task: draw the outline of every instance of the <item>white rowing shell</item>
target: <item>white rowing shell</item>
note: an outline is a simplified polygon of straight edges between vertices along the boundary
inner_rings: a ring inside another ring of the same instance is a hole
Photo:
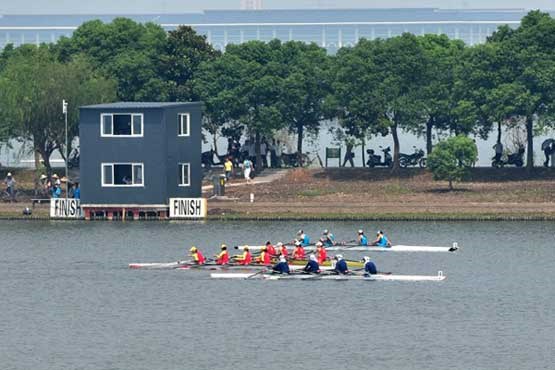
[[[394,245],[390,247],[364,246],[342,246],[324,247],[328,251],[357,251],[380,252],[453,252],[459,249],[457,243],[453,243],[453,246],[449,247],[435,246],[422,246],[400,245]],[[252,251],[261,250],[264,246],[247,246]],[[311,251],[315,250],[315,246],[309,246],[304,248],[307,251]],[[246,246],[238,246],[236,249],[240,249]]]
[[[441,281],[446,279],[446,277],[441,270],[437,275],[388,275],[382,274],[366,276],[360,275],[306,275],[302,274],[292,275],[268,274],[238,273],[211,273],[211,278],[218,279],[250,279],[279,280],[358,280],[381,281]]]

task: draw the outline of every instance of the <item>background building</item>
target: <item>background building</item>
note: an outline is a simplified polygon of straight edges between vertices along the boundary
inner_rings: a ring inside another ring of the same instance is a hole
[[[418,34],[445,34],[454,39],[460,39],[471,45],[484,42],[488,36],[492,34],[498,26],[506,24],[516,28],[527,13],[526,9],[452,10],[425,8],[414,9],[325,9],[241,11],[229,10],[206,11],[198,13],[172,14],[118,15],[128,17],[140,22],[154,22],[160,24],[165,30],[171,30],[181,25],[190,25],[199,33],[207,36],[208,41],[217,49],[223,50],[227,44],[256,40],[268,41],[275,38],[285,41],[294,40],[317,43],[332,52],[343,46],[353,45],[362,37],[370,39],[391,37],[407,32]],[[62,36],[69,36],[81,23],[94,19],[110,22],[116,15],[5,15],[0,18],[0,48],[9,43],[15,44],[55,42]]]
[[[130,213],[129,217],[138,217],[139,212],[167,212],[169,202],[169,198],[197,198],[201,196],[201,103],[113,103],[88,106],[80,108],[80,120],[79,131],[81,156],[80,160],[81,204],[86,216],[91,212]]]
[[[241,0],[241,9],[244,10],[261,10],[263,7],[262,0]]]

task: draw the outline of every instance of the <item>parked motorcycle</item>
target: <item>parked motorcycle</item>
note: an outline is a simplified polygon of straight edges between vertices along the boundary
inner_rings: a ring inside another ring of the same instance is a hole
[[[493,157],[492,160],[492,167],[497,168],[501,168],[507,165],[514,165],[517,167],[522,167],[524,163],[523,158],[525,150],[524,147],[520,146],[517,152],[508,154],[506,160],[503,159],[503,157],[499,158]]]
[[[428,160],[424,157],[425,153],[422,149],[418,149],[413,145],[414,150],[414,154],[406,154],[400,153],[399,162],[400,166],[404,168],[410,166],[414,166],[418,165],[421,168],[425,168]]]
[[[392,167],[393,163],[393,159],[390,153],[391,151],[390,147],[383,149],[380,145],[380,148],[383,153],[383,162],[380,155],[376,155],[373,149],[365,150],[368,155],[368,159],[366,165],[371,168],[378,166]]]

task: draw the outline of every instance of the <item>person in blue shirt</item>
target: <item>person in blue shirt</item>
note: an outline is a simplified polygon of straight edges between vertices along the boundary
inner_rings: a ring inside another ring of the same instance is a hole
[[[287,262],[285,257],[282,255],[280,255],[279,260],[279,262],[274,266],[273,266],[272,270],[277,273],[282,274],[289,274],[290,272],[289,266]]]
[[[317,274],[321,272],[317,260],[316,256],[314,254],[310,254],[308,263],[307,264],[304,268],[303,271],[307,273],[315,273]]]
[[[62,191],[60,186],[58,185],[54,185],[54,188],[52,190],[52,197],[56,199],[61,197]]]
[[[387,237],[384,235],[383,231],[378,231],[376,240],[372,243],[373,246],[386,247],[391,247],[391,244]]]
[[[359,229],[361,230],[358,230],[358,235],[357,240],[359,245],[362,246],[368,246],[368,240],[366,236],[364,234],[363,230]]]
[[[304,247],[305,247],[309,246],[310,242],[310,240],[309,236],[305,234],[303,230],[302,229],[298,231],[297,235],[297,239],[295,239],[302,243],[300,244]]]
[[[335,267],[333,271],[338,274],[349,274],[350,272],[348,268],[347,262],[343,259],[343,256],[339,254],[334,257],[336,261]]]
[[[323,233],[323,238],[322,236],[321,240],[325,247],[331,247],[335,245],[335,238],[333,234],[329,232],[330,231],[326,229]]]
[[[76,199],[80,199],[80,190],[79,183],[77,182],[74,183],[73,198]]]
[[[365,256],[362,261],[363,263],[364,261],[364,275],[367,276],[373,275],[377,274],[377,269],[375,264],[371,261],[370,257],[366,256]]]

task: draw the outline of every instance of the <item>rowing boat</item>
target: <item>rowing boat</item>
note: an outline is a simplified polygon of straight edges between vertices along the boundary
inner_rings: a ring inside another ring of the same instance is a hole
[[[449,247],[441,246],[424,246],[402,245],[394,245],[390,247],[367,246],[349,245],[339,245],[331,247],[324,247],[328,251],[340,251],[385,252],[456,252],[459,248],[458,243],[453,243],[453,245]],[[243,246],[235,246],[235,249],[240,249],[247,246],[251,251],[259,251],[266,246],[255,246],[245,245]],[[315,251],[315,246],[305,247],[305,251]]]
[[[346,275],[324,274],[317,275],[305,274],[291,274],[287,275],[267,273],[262,274],[258,273],[211,273],[210,277],[214,279],[244,279],[279,280],[350,280],[385,281],[444,281],[446,278],[442,271],[438,271],[438,275],[405,275],[383,274],[371,275],[367,276],[363,275]]]
[[[230,264],[224,265],[220,265],[213,263],[209,263],[201,265],[193,264],[187,261],[175,261],[177,262],[161,263],[131,263],[127,266],[132,269],[168,270],[172,269],[187,270],[253,270],[258,271],[271,268],[271,266],[258,265],[254,264],[250,265]],[[303,269],[307,262],[300,260],[295,260],[295,264],[290,264],[290,269],[294,271]],[[332,270],[333,268],[328,262],[328,265],[319,267],[323,271]]]
[[[364,262],[360,261],[346,260],[347,263],[349,268],[360,268],[364,267]],[[306,265],[307,261],[307,260],[290,259],[288,262],[290,266],[298,266],[302,265],[302,266]],[[320,264],[320,268],[333,268],[335,265],[335,261],[333,260],[327,260]]]

